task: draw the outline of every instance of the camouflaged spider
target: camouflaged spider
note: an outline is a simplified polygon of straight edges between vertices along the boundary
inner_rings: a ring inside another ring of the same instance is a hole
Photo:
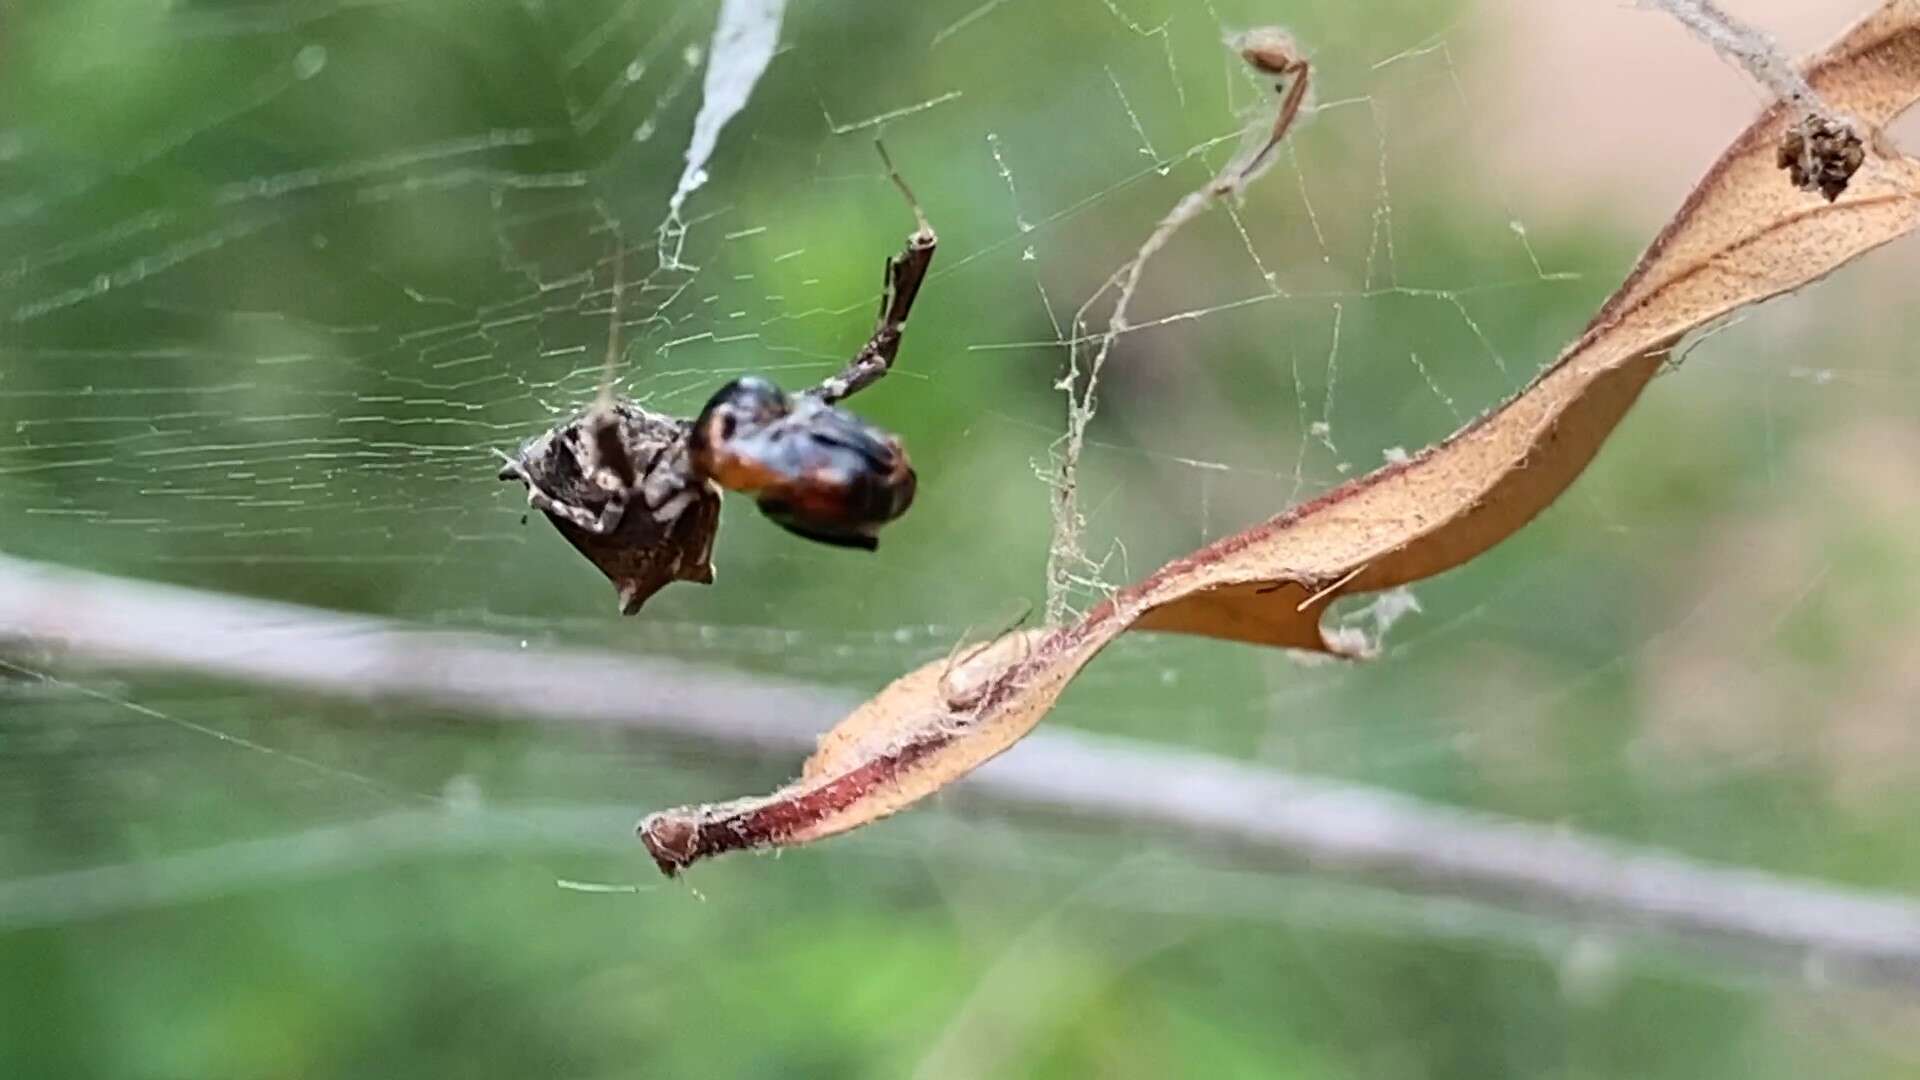
[[[897,356],[908,315],[933,258],[938,238],[907,187],[888,161],[889,175],[907,198],[919,223],[900,254],[888,259],[876,329],[841,372],[791,396],[766,379],[749,375],[720,388],[691,422],[656,412],[604,389],[597,403],[507,456],[498,478],[525,483],[529,505],[542,511],[562,535],[614,583],[623,614],[634,615],[651,595],[673,581],[713,582],[711,555],[723,489],[752,495],[765,515],[797,535],[829,545],[874,550],[880,527],[904,514],[914,497],[916,477],[900,440],[836,405],[885,376]]]

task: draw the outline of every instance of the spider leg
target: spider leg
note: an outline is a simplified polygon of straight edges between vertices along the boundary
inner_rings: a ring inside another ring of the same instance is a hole
[[[614,492],[597,514],[585,508],[561,501],[543,490],[520,461],[503,454],[504,461],[498,477],[503,480],[518,480],[526,486],[529,505],[551,516],[562,519],[596,535],[607,535],[617,529],[624,516],[627,500],[626,492]]]
[[[907,237],[902,253],[889,258],[885,266],[884,286],[876,327],[871,336],[842,371],[807,392],[831,405],[856,393],[882,378],[890,369],[898,353],[909,313],[931,265],[938,238],[906,184],[893,167],[882,145],[879,151],[893,181],[906,197],[918,221],[918,228]]]
[[[522,464],[511,460],[502,470],[502,478],[520,479],[527,487],[529,504],[552,516],[563,519],[596,536],[607,536],[619,528],[637,482],[630,457],[619,439],[618,421],[610,410],[601,410],[594,415],[589,425],[593,464],[590,468],[596,472],[611,473],[614,479],[606,500],[597,511],[558,499],[542,489]]]
[[[529,505],[554,517],[562,519],[594,535],[605,536],[617,530],[624,517],[628,499],[624,492],[614,492],[597,513],[586,508],[563,502],[546,493],[523,474],[519,477],[527,484]]]
[[[530,484],[530,477],[521,457],[493,447],[493,452],[502,462],[496,478],[502,481],[518,480]]]
[[[686,512],[701,492],[693,488],[685,488],[669,497],[658,506],[652,509],[653,518],[663,524],[672,522]]]

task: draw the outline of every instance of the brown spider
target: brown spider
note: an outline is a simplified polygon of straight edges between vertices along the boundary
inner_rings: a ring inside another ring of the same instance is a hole
[[[1828,202],[1833,202],[1847,189],[1853,176],[1865,162],[1866,150],[1860,135],[1844,121],[1808,114],[1784,132],[1777,150],[1777,166],[1788,171],[1792,183],[1801,190],[1820,193]]]
[[[723,489],[750,495],[769,518],[797,535],[831,545],[874,551],[879,529],[909,509],[917,481],[901,440],[836,405],[885,376],[897,356],[908,315],[933,258],[938,238],[889,161],[888,172],[912,205],[918,224],[901,253],[888,259],[877,327],[844,369],[815,386],[791,395],[766,379],[749,375],[720,388],[693,421],[667,416],[605,391],[594,405],[508,455],[498,477],[525,483],[529,505],[542,511],[564,537],[614,582],[623,614],[635,614],[654,593],[673,581],[713,582],[711,555]]]

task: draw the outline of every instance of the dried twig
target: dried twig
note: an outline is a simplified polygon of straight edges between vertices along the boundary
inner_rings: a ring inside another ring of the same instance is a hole
[[[964,796],[1109,826],[1121,824],[1178,838],[1184,851],[1263,862],[1283,862],[1427,896],[1465,897],[1550,917],[1575,927],[1685,939],[1794,971],[1817,965],[1831,974],[1920,986],[1920,902],[1719,866],[1554,828],[1454,809],[1363,786],[1308,779],[1208,755],[1055,729],[1036,734],[960,786]],[[786,753],[812,745],[815,731],[852,705],[852,695],[797,682],[684,663],[567,649],[529,649],[496,637],[416,630],[388,621],[95,575],[0,556],[0,651],[30,651],[35,662],[189,672],[352,699],[425,704],[468,716],[536,723],[603,725],[697,740],[718,748]],[[44,910],[47,890],[36,886],[34,911]]]
[[[1066,374],[1057,386],[1068,394],[1067,425],[1058,445],[1053,488],[1053,530],[1047,567],[1046,625],[1059,626],[1067,621],[1074,588],[1092,583],[1101,565],[1087,555],[1082,537],[1085,521],[1078,504],[1079,468],[1087,427],[1095,414],[1099,378],[1117,339],[1129,329],[1128,311],[1147,264],[1179,231],[1222,198],[1236,198],[1272,164],[1274,151],[1294,127],[1309,88],[1310,66],[1290,36],[1278,28],[1261,28],[1235,36],[1228,43],[1256,73],[1272,82],[1279,100],[1272,122],[1249,127],[1249,146],[1207,183],[1184,196],[1156,226],[1131,259],[1116,270],[1074,314]],[[1095,337],[1086,330],[1090,309],[1112,291],[1116,296],[1104,331]],[[1085,357],[1086,346],[1092,345],[1092,357]]]

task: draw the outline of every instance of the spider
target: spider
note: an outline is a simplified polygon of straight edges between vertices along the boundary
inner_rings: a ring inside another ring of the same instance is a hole
[[[836,546],[874,551],[879,529],[906,512],[915,494],[916,476],[900,439],[837,405],[887,375],[897,355],[908,316],[934,256],[938,237],[882,148],[890,177],[909,201],[918,223],[899,255],[888,258],[876,329],[841,372],[793,395],[757,375],[739,378],[720,388],[693,420],[674,418],[612,394],[608,384],[595,404],[507,456],[498,478],[525,483],[529,505],[542,511],[564,537],[613,582],[622,614],[634,615],[653,594],[674,581],[713,583],[712,553],[723,489],[750,495],[768,518],[801,537]]]

